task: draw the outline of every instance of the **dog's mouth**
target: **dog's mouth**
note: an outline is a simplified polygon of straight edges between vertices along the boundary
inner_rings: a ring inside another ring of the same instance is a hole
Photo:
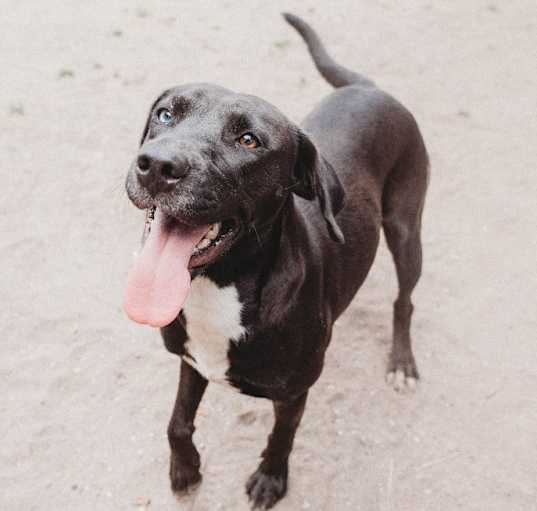
[[[131,319],[140,323],[161,327],[171,323],[178,315],[187,297],[190,287],[190,270],[202,268],[213,263],[232,246],[240,231],[240,224],[236,219],[232,218],[217,222],[193,226],[167,214],[159,208],[151,207],[146,213],[142,250],[128,276],[124,308]]]
[[[229,249],[233,243],[239,232],[239,221],[235,218],[228,218],[228,219],[207,225],[207,230],[203,236],[194,247],[188,265],[188,269],[200,268],[210,265]],[[146,218],[142,243],[143,245],[149,234],[158,209],[154,206],[146,210]],[[168,229],[173,229],[174,225],[181,225],[185,227],[187,226],[179,220],[165,214]]]

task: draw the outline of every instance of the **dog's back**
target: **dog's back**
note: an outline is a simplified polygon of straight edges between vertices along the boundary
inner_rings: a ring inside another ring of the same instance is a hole
[[[310,26],[295,15],[285,13],[284,18],[298,31],[305,41],[318,71],[336,90],[322,100],[306,118],[302,126],[333,167],[345,189],[345,205],[337,217],[345,238],[345,246],[329,243],[323,243],[325,261],[338,261],[337,269],[327,263],[328,279],[333,290],[332,297],[338,315],[344,310],[366,277],[374,257],[379,237],[380,225],[384,226],[388,238],[400,237],[400,233],[418,230],[428,178],[428,156],[417,124],[411,113],[398,101],[375,85],[373,81],[338,64],[326,51],[318,36]],[[305,200],[298,204],[308,218],[319,216],[318,210]],[[396,225],[397,234],[393,234],[392,224]],[[318,237],[326,236],[324,232],[319,232]]]

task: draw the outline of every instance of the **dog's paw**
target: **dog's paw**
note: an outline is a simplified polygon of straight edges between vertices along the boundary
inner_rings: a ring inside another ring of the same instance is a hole
[[[274,475],[264,473],[259,467],[255,473],[250,477],[246,485],[246,491],[252,506],[252,510],[258,509],[265,510],[272,508],[286,493],[287,489],[287,469],[283,470],[281,473]]]
[[[200,483],[201,483],[202,477],[198,467],[179,463],[175,459],[172,455],[170,463],[170,476],[171,488],[176,497],[179,499],[185,495],[191,493],[196,490]]]
[[[393,354],[388,367],[386,378],[387,384],[394,388],[397,392],[402,392],[407,391],[414,392],[417,387],[417,383],[419,379],[419,374],[413,357],[406,360],[394,360]]]

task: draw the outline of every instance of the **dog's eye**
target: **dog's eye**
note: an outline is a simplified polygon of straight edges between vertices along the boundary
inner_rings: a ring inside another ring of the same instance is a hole
[[[173,118],[171,112],[164,108],[162,108],[157,111],[157,117],[160,122],[164,124],[170,124]]]
[[[252,149],[257,148],[260,144],[259,140],[253,134],[249,133],[244,133],[239,139],[239,143],[244,146],[250,149]]]

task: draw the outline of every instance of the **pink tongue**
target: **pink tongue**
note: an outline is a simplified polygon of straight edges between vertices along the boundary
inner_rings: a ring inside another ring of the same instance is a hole
[[[188,270],[188,263],[196,245],[208,231],[209,226],[192,228],[176,223],[172,226],[168,225],[161,212],[157,210],[149,235],[145,242],[142,252],[135,262],[128,276],[124,304],[124,310],[131,319],[139,323],[160,327],[166,326],[174,320],[181,310],[190,288],[190,274]]]

